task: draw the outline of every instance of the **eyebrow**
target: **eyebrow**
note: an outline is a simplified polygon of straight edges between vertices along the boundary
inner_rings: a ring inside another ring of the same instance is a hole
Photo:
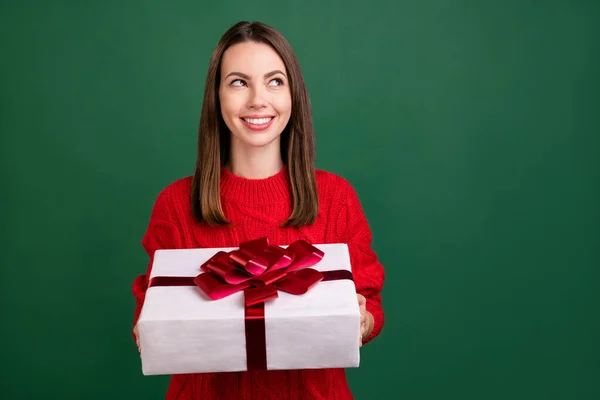
[[[250,76],[240,72],[235,72],[235,71],[230,73],[224,78],[226,79],[231,76],[235,75],[240,77],[244,79],[250,80]],[[270,72],[269,72],[264,75],[265,80],[266,79],[277,74],[281,74],[285,77],[287,77],[285,73],[280,70],[274,70]]]

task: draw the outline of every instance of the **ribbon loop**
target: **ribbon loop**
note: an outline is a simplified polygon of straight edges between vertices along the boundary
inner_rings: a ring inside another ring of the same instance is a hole
[[[245,270],[236,267],[231,260],[230,256],[227,252],[220,251],[201,266],[201,270],[207,273],[212,273],[219,277],[229,284],[238,284],[247,281],[253,277]]]
[[[324,277],[322,273],[316,270],[309,268],[290,273],[282,280],[278,282],[277,287],[280,290],[295,295],[301,295],[306,293],[311,288],[318,283],[323,280]]]
[[[319,262],[324,256],[324,252],[304,240],[297,240],[289,246],[287,250],[295,255],[294,262],[286,269],[289,271],[293,271],[308,267],[313,265]]]
[[[212,299],[219,299],[248,288],[261,289],[256,291],[246,292],[246,301],[254,304],[258,301],[266,301],[277,297],[277,289],[296,295],[305,294],[310,288],[323,279],[323,275],[319,271],[307,268],[317,263],[323,258],[324,252],[303,240],[294,241],[287,249],[274,245],[270,245],[266,237],[240,243],[238,249],[229,252],[219,251],[200,267],[203,272],[194,279],[195,284]],[[251,293],[262,293],[257,296]]]
[[[262,287],[250,288],[245,289],[244,293],[245,301],[245,306],[250,307],[260,303],[263,303],[267,301],[278,297],[278,292],[276,287],[272,285]]]
[[[267,238],[261,238],[250,241],[244,242],[239,245],[240,249],[256,255],[267,262],[268,269],[271,270],[286,268],[291,264],[294,258],[294,254],[278,246],[269,245]]]
[[[268,266],[267,261],[262,258],[256,254],[244,249],[238,249],[240,250],[235,250],[229,253],[229,257],[233,263],[235,263],[249,273],[254,276],[260,275],[266,271]]]

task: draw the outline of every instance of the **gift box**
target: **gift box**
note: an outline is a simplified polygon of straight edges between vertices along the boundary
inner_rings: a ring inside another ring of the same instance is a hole
[[[144,375],[243,371],[359,367],[360,315],[347,244],[310,244],[299,240],[288,246],[270,246],[265,238],[241,244],[239,248],[217,248],[162,250],[156,250],[150,276],[150,282],[138,322],[142,369]]]

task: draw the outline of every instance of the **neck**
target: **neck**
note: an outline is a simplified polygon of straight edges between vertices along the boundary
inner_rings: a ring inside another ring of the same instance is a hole
[[[280,152],[279,141],[275,141],[268,146],[258,147],[241,146],[232,139],[229,161],[226,167],[235,175],[250,179],[262,179],[270,177],[278,173],[283,168],[283,163]]]

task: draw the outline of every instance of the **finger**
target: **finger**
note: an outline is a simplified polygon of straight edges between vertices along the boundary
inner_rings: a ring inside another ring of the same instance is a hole
[[[358,297],[359,304],[366,304],[366,299],[363,295],[359,294],[357,294],[357,299]]]

